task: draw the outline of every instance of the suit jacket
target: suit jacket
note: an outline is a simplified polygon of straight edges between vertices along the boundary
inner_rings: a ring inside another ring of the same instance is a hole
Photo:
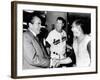
[[[28,30],[25,32],[24,31],[23,38],[23,69],[29,69],[40,68],[44,68],[49,67],[50,63],[50,61],[49,56],[48,56],[43,48],[43,46],[41,46],[41,45],[37,40],[35,36]]]

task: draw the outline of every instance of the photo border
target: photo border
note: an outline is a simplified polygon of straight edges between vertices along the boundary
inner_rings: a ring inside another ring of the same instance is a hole
[[[88,74],[93,74],[98,72],[98,66],[97,68],[98,64],[97,66],[98,61],[98,57],[97,59],[98,54],[97,53],[98,47],[97,43],[98,45],[98,34],[97,30],[98,26],[97,27],[98,21],[98,16],[97,18],[98,14],[97,15],[98,11],[98,7],[96,6],[81,5],[66,4],[51,3],[47,3],[37,2],[32,2],[18,1],[12,1],[11,4],[11,77],[13,78],[17,78],[15,79],[20,78],[24,78],[39,77],[43,77],[58,76],[73,75]],[[77,7],[82,8],[92,8],[96,9],[96,71],[94,72],[90,72],[76,73],[70,73],[64,74],[66,73],[62,74],[57,74],[43,75],[39,75],[25,76],[17,76],[17,4],[21,4],[34,5],[32,4],[37,5],[45,5],[50,6],[48,5],[53,6],[68,7],[75,7],[79,8]]]

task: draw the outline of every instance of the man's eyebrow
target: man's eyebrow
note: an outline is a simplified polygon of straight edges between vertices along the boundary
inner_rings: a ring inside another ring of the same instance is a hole
[[[38,22],[38,24],[41,24],[41,22]]]

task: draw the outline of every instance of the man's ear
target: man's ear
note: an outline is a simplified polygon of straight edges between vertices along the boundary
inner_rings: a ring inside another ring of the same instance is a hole
[[[64,23],[62,23],[62,29],[64,27]]]
[[[64,27],[64,22],[63,25]]]
[[[28,24],[31,29],[32,25],[32,24],[30,23]]]

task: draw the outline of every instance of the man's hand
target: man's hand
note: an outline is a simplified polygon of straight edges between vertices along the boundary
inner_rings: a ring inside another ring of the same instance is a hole
[[[59,59],[52,59],[52,66],[55,68],[59,66],[60,64],[60,63]]]

